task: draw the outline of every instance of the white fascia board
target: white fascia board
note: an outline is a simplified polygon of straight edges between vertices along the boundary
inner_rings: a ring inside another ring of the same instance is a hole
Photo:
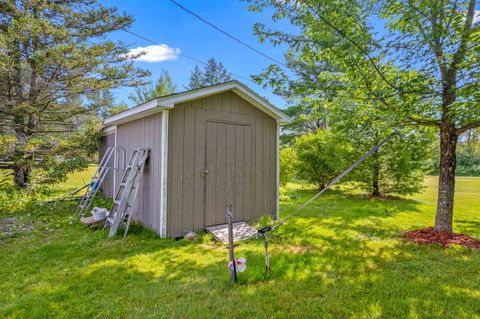
[[[189,91],[182,93],[169,97],[159,99],[159,105],[166,108],[173,108],[175,104],[181,103],[201,98],[231,90],[234,86],[232,85],[235,83],[224,83],[226,84],[221,84],[192,91]]]
[[[291,119],[263,98],[241,83],[237,81],[234,81],[199,89],[176,94],[157,99],[138,106],[115,115],[105,120],[105,125],[118,124],[124,123],[162,111],[174,108],[175,104],[181,103],[201,98],[231,90],[261,110],[277,120],[280,125],[289,123]]]
[[[277,124],[285,124],[291,122],[291,119],[284,114],[275,107],[273,105],[244,85],[237,81],[234,81],[193,91],[182,93],[171,97],[167,97],[163,99],[159,99],[159,106],[166,108],[173,108],[175,104],[189,101],[232,90],[234,92],[261,110],[277,120]]]
[[[102,132],[104,136],[107,135],[114,133],[116,133],[116,125],[112,125],[110,126],[104,127]]]
[[[250,89],[244,88],[243,86],[240,86],[233,88],[233,91],[252,104],[261,110],[277,120],[277,123],[281,125],[290,123],[291,119],[281,112],[277,110],[274,106],[267,101],[262,98],[255,93],[251,92]]]
[[[277,123],[276,132],[276,201],[275,216],[275,220],[279,220],[280,218],[280,210],[279,212],[280,207],[280,203],[279,199],[280,191],[280,124]]]
[[[112,116],[106,119],[104,123],[105,125],[120,124],[132,121],[136,119],[142,118],[147,116],[158,112],[164,109],[160,107],[159,108],[158,99],[156,99],[127,110]]]

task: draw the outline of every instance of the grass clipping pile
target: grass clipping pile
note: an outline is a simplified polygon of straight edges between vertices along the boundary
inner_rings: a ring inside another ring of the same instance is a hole
[[[415,230],[407,232],[403,235],[405,240],[414,242],[420,244],[440,244],[445,248],[449,247],[453,245],[460,245],[469,248],[480,249],[480,240],[475,239],[469,236],[462,234],[451,233],[439,231],[435,231],[432,227],[423,229]]]

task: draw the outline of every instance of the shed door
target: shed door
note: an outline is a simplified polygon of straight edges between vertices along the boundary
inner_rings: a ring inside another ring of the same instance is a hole
[[[204,176],[205,176],[205,226],[221,224],[226,223],[226,206],[232,203],[234,217],[235,221],[249,220],[250,216],[252,199],[252,158],[252,127],[249,125],[219,122],[211,121],[207,121],[205,157],[206,161]]]

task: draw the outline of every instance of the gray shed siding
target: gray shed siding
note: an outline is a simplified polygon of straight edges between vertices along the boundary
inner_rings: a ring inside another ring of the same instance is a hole
[[[102,184],[102,191],[104,195],[108,198],[113,198],[113,189],[114,171],[110,170],[107,174]],[[99,162],[100,162],[107,148],[115,146],[115,131],[103,136],[100,146],[99,153]],[[112,157],[107,165],[113,168],[114,164],[114,157]]]
[[[220,159],[228,162],[229,158],[224,152],[231,154],[244,154],[239,159],[244,167],[252,167],[243,177],[236,180],[250,187],[243,187],[243,199],[239,199],[241,193],[217,195],[234,204],[234,210],[242,211],[241,216],[235,215],[236,220],[251,221],[268,214],[275,216],[277,209],[277,187],[276,183],[277,161],[277,127],[276,120],[263,112],[233,92],[230,91],[175,105],[174,109],[169,111],[167,223],[167,235],[172,237],[183,236],[186,232],[199,230],[205,227],[205,214],[209,214],[209,208],[204,206],[209,193],[222,191],[217,185],[214,191],[206,183],[202,173],[205,168],[206,150],[212,142],[209,134],[216,133],[217,144],[224,145]],[[237,136],[244,142],[239,146],[232,147],[228,136]],[[230,176],[242,175],[235,166],[230,172]],[[216,123],[216,128],[212,129],[207,123]],[[217,204],[215,210],[225,209]],[[240,124],[234,126],[228,124]]]
[[[127,164],[134,149],[142,147],[150,147],[151,151],[150,156],[145,167],[143,176],[137,198],[137,206],[134,213],[134,218],[146,227],[160,233],[160,216],[161,204],[160,200],[161,176],[161,148],[162,132],[161,128],[162,124],[162,113],[158,113],[126,123],[117,126],[117,145],[124,147],[126,151],[126,161]],[[116,178],[119,184],[123,174],[119,172]]]

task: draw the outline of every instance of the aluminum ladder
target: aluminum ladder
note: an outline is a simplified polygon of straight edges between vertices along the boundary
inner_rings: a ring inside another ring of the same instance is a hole
[[[122,168],[117,167],[118,158],[122,158],[122,166],[126,165],[125,164],[125,148],[118,146],[113,146],[106,149],[105,153],[100,161],[99,165],[78,205],[75,214],[76,218],[84,217],[91,205],[96,195],[101,187],[104,180],[108,173],[112,170],[123,170],[123,166]],[[112,168],[109,163],[113,156],[114,163]]]
[[[110,226],[109,237],[112,238],[116,233],[121,224],[125,225],[124,238],[127,234],[130,223],[133,213],[133,207],[137,196],[141,178],[142,178],[145,165],[150,153],[150,148],[140,148],[134,150],[132,154],[116,193],[109,215],[105,222],[104,229]]]

